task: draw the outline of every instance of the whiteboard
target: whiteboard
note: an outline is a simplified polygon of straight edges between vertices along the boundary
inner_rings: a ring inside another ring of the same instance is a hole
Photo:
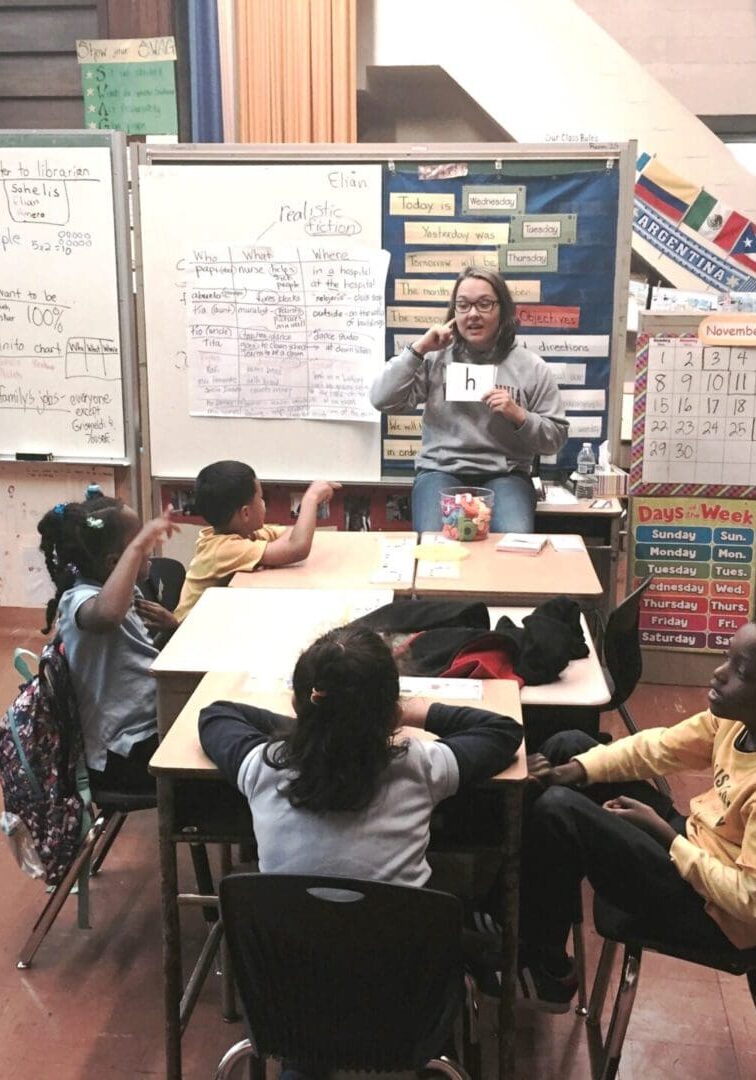
[[[99,484],[104,494],[114,496],[114,469],[102,466],[70,465],[64,468],[54,464],[0,462],[0,606],[43,607],[55,592],[39,547],[38,521],[58,502],[78,502],[84,499],[87,486],[91,483]]]
[[[0,141],[0,454],[12,456],[26,453],[49,454],[53,457],[123,462],[126,456],[113,171],[109,141],[104,145],[44,145],[55,137],[41,132],[37,145],[29,145],[31,136],[7,134]],[[78,134],[77,141],[86,143],[87,135]]]
[[[184,164],[140,165],[138,171],[138,213],[141,250],[137,254],[148,386],[151,472],[158,477],[190,477],[214,459],[233,458],[248,461],[262,478],[278,480],[328,478],[350,481],[367,481],[380,479],[380,416],[367,421],[260,419],[190,415],[186,296],[187,272],[194,254],[206,246],[249,244],[273,246],[317,243],[333,250],[353,246],[381,248],[382,194],[380,163],[214,164]]]

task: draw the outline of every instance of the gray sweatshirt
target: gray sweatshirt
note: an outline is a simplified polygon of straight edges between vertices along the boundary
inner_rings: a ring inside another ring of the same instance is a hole
[[[420,360],[407,348],[387,364],[371,386],[370,399],[375,408],[388,413],[408,413],[424,403],[421,449],[416,458],[416,468],[462,473],[501,474],[517,470],[529,472],[535,454],[555,454],[568,439],[568,424],[557,383],[547,364],[537,354],[517,344],[497,366],[496,384],[508,389],[513,399],[527,411],[526,421],[519,428],[500,414],[477,402],[447,402],[445,398],[446,368],[454,359],[454,347],[429,352]]]

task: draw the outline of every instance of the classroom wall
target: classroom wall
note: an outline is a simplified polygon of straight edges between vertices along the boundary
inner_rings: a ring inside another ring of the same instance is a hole
[[[358,98],[358,138],[360,142],[393,142],[400,143],[461,142],[471,143],[512,141],[511,135],[498,123],[438,65],[415,68],[372,67],[366,74],[366,90]]]
[[[654,77],[684,105],[697,115],[725,115],[756,114],[756,12],[752,0],[724,0],[719,5],[706,0],[611,0],[578,0],[579,5]]]
[[[367,78],[373,65],[395,69],[394,95],[400,96],[404,84],[406,107],[420,117],[427,106],[409,93],[400,68],[436,64],[513,137],[521,142],[638,140],[639,150],[657,154],[665,164],[685,178],[701,184],[729,205],[752,218],[756,216],[756,179],[738,164],[722,142],[573,0],[479,0],[463,18],[456,0],[373,0],[370,16],[359,29],[371,38],[360,42],[359,53]],[[701,288],[698,279],[665,259],[662,272],[681,288]],[[651,248],[638,240],[638,251],[655,264],[658,258]],[[684,33],[690,23],[686,16],[680,32]]]

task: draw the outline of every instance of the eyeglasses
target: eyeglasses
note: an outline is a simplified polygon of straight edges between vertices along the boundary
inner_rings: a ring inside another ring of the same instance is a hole
[[[472,302],[466,299],[457,299],[454,304],[455,311],[462,314],[468,313],[473,307],[481,314],[485,314],[490,313],[499,302],[497,299],[493,299],[489,297],[484,297],[476,301]]]

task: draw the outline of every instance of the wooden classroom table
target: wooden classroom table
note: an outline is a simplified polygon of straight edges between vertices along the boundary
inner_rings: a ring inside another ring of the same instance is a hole
[[[588,657],[571,661],[555,681],[545,684],[520,687],[520,701],[522,706],[599,707],[609,702],[611,694],[584,615],[580,615],[581,626],[589,652]],[[522,619],[533,612],[533,607],[510,607],[488,606],[492,630],[502,616],[507,616],[518,625],[522,625]]]
[[[399,595],[411,593],[414,579],[414,550],[417,544],[417,532],[345,532],[326,530],[316,530],[311,551],[307,558],[299,563],[284,567],[236,573],[231,582],[232,588],[285,588],[354,589],[389,588]]]
[[[390,602],[394,594],[390,588],[375,586],[371,588],[335,589],[312,588],[288,589],[269,588],[247,589],[215,588],[207,589],[154,661],[150,672],[157,680],[158,729],[161,736],[165,734],[204,674],[210,671],[246,671],[264,680],[290,677],[299,652],[321,634]],[[267,574],[259,576],[267,583],[270,579]]]
[[[565,594],[584,604],[600,601],[603,590],[581,537],[565,535],[560,539],[574,541],[578,550],[558,551],[548,542],[538,555],[496,551],[495,545],[503,534],[492,533],[485,540],[465,543],[466,558],[448,564],[449,573],[443,572],[441,564],[418,562],[415,577],[414,595],[426,598],[478,599],[491,604],[519,603],[536,604],[556,595]],[[439,534],[423,533],[421,544],[435,544]]]
[[[177,863],[177,843],[250,842],[252,825],[244,797],[224,782],[199,745],[197,729],[199,710],[209,703],[222,698],[253,704],[292,716],[290,692],[281,688],[262,690],[247,672],[214,672],[204,676],[150,761],[150,770],[157,777],[163,933],[166,1080],[181,1080],[181,1037],[203,978],[193,973],[194,995],[183,992]],[[499,1008],[499,1080],[514,1078],[515,1012],[521,803],[527,770],[523,743],[512,766],[489,782],[502,796],[501,832],[502,836],[502,987]],[[481,701],[476,704],[522,721],[516,681],[483,681]],[[189,821],[181,790],[190,784],[208,791],[185,802],[191,806]],[[213,947],[205,957],[205,973],[212,960]],[[226,804],[226,816],[216,811],[218,803]],[[408,735],[424,735],[416,729],[406,728]],[[458,705],[459,699],[434,698]],[[211,930],[216,946],[219,932]]]

